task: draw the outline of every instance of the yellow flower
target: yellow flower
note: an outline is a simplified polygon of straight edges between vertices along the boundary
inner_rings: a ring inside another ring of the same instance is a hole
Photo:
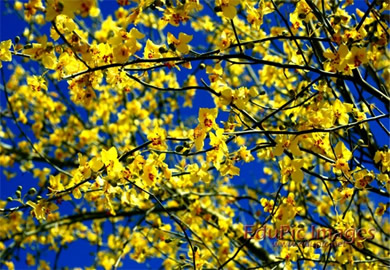
[[[239,159],[243,160],[248,163],[249,162],[253,161],[254,159],[253,155],[252,155],[250,150],[247,150],[246,146],[241,146],[240,149],[239,149],[237,154],[238,154]]]
[[[11,261],[4,261],[4,265],[7,266],[8,270],[14,270],[15,268],[14,263]]]
[[[320,256],[320,254],[315,254],[316,249],[314,247],[310,246],[309,247],[305,247],[303,253],[305,258],[310,258],[314,261],[310,261],[310,260],[304,262],[304,265],[305,269],[311,269],[315,268],[316,264],[315,265],[314,260],[318,260]]]
[[[387,190],[390,191],[390,178],[388,174],[385,174],[381,173],[377,175],[377,179],[383,184],[384,184]]]
[[[44,36],[37,38],[38,43],[34,43],[30,48],[26,48],[23,52],[26,54],[31,55],[31,58],[36,60],[40,60],[44,66],[46,68],[51,69],[55,69],[57,66],[57,59],[54,51],[54,47],[52,42],[47,42],[47,37],[45,34]]]
[[[84,179],[86,179],[90,178],[91,174],[91,169],[88,162],[87,161],[87,157],[82,155],[81,153],[78,153],[79,168],[78,169],[81,173],[83,175]]]
[[[188,12],[183,6],[180,2],[176,2],[178,6],[176,8],[170,7],[165,9],[164,11],[164,15],[161,21],[162,22],[168,22],[174,26],[179,26],[181,22],[182,23],[183,23],[187,22],[190,18]],[[193,1],[189,1],[186,3],[190,3]]]
[[[222,164],[220,168],[220,172],[222,176],[229,175],[231,176],[238,175],[236,176],[240,175],[240,170],[238,167],[234,166],[234,162],[230,159],[228,159],[230,158],[226,159],[224,164]]]
[[[195,163],[196,164],[192,164],[188,165],[187,170],[189,173],[190,171],[190,178],[193,183],[197,183],[200,179],[201,180],[205,182],[208,183],[210,182],[212,178],[210,174],[208,172],[208,167],[206,163],[203,163],[201,167],[197,166],[199,165]]]
[[[48,88],[46,80],[41,76],[36,76],[35,75],[27,77],[27,84],[33,91],[48,90]]]
[[[48,175],[50,175],[50,177],[54,177],[51,175],[50,174],[50,169],[48,168],[43,168],[42,170],[37,168],[33,170],[33,173],[35,178],[39,178],[39,186],[44,186],[45,183]]]
[[[285,261],[285,268],[286,270],[293,269],[291,261],[295,261],[294,262],[298,259],[298,255],[300,254],[298,247],[296,246],[287,247],[283,246],[280,253],[280,257],[284,259]]]
[[[82,67],[82,66],[78,60],[72,56],[67,52],[63,52],[59,57],[55,67],[55,69],[60,77],[61,78],[67,75],[75,73],[79,71]]]
[[[352,111],[353,106],[352,104],[344,103],[343,103],[338,99],[337,98],[332,106],[332,107],[335,119],[340,125],[344,125],[348,124],[349,120],[349,116],[348,113]]]
[[[36,264],[35,257],[35,256],[29,253],[28,252],[26,259],[26,264],[29,266],[34,266]]]
[[[152,59],[161,58],[161,54],[159,51],[159,46],[155,44],[150,40],[148,39],[146,43],[146,45],[144,49],[144,58],[147,59]]]
[[[46,12],[46,20],[48,21],[52,21],[55,19],[57,15],[63,14],[69,17],[69,18],[73,18],[74,17],[74,13],[78,8],[81,2],[77,1],[73,1],[57,0],[49,0],[47,1]]]
[[[339,196],[340,202],[340,204],[344,204],[353,194],[354,190],[353,188],[345,188],[340,192]]]
[[[103,162],[95,157],[93,158],[91,158],[93,159],[89,161],[89,167],[93,170],[91,171],[97,172],[102,168],[104,164],[103,163]]]
[[[73,32],[76,28],[76,24],[72,19],[65,15],[58,15],[56,21],[56,25],[59,32],[63,34],[67,34]],[[50,30],[50,36],[54,39],[52,40],[56,40],[61,37],[60,36],[54,28],[53,26]]]
[[[364,170],[358,171],[358,172],[354,174],[355,182],[355,187],[361,189],[367,188],[365,187],[372,182],[375,177],[374,173],[369,171],[365,169]]]
[[[351,51],[348,57],[348,64],[353,68],[359,67],[362,64],[368,63],[367,50],[366,48],[360,48],[355,46],[353,47],[352,47]]]
[[[261,202],[262,207],[263,207],[265,212],[267,212],[271,213],[272,209],[273,211],[274,206],[274,202],[273,200],[269,200],[265,198],[261,198],[260,202]]]
[[[215,29],[215,24],[210,17],[211,16],[206,15],[205,16],[199,17],[196,21],[192,21],[191,25],[194,30],[196,31],[200,31],[200,30],[209,32],[213,32]]]
[[[294,156],[298,156],[302,155],[302,153],[298,145],[299,140],[297,136],[293,136],[283,135],[277,135],[276,140],[275,138],[276,144],[276,146],[273,152],[274,156],[280,156],[285,151],[283,150],[288,150],[292,152]]]
[[[390,150],[384,151],[380,151],[378,150],[375,154],[374,158],[374,162],[376,163],[380,163],[381,172],[384,173],[388,171],[390,171]]]
[[[211,128],[216,128],[217,126],[215,122],[215,120],[218,114],[218,110],[216,108],[212,109],[206,108],[200,108],[199,110],[198,121],[199,119],[199,124],[205,127],[205,128],[208,132]]]
[[[283,202],[278,209],[272,219],[273,222],[278,229],[282,225],[289,224],[289,223],[296,215],[298,213],[302,211],[302,207],[296,206],[295,198],[294,193],[289,193],[287,197],[283,198]]]
[[[210,135],[210,144],[214,149],[211,151],[207,152],[207,161],[211,161],[215,167],[219,170],[220,168],[221,162],[223,161],[224,157],[227,157],[229,153],[228,148],[226,144],[226,140],[227,136],[223,135],[224,131],[225,130],[220,128],[216,130],[215,134],[211,132]]]
[[[142,177],[143,181],[149,186],[155,185],[158,179],[158,171],[154,163],[154,160],[149,158],[143,168],[143,172]]]
[[[291,175],[292,182],[293,181],[294,181],[298,183],[302,182],[302,181],[304,177],[303,171],[301,169],[303,165],[303,160],[301,159],[297,159],[291,160],[288,156],[284,156],[283,160],[279,161],[279,164],[281,168],[281,174],[282,178],[281,179],[281,183],[287,183],[288,180]]]
[[[366,115],[365,111],[361,111],[355,108],[351,111],[353,111],[354,116],[357,121],[362,121],[366,119]],[[360,124],[359,127],[362,128],[363,128],[365,124]]]
[[[103,149],[101,154],[102,158],[102,161],[106,167],[109,178],[111,178],[115,177],[118,173],[122,171],[123,167],[121,163],[118,159],[117,157],[118,157],[117,151],[115,147],[112,147],[107,151]]]
[[[228,18],[231,19],[232,19],[236,16],[237,12],[237,10],[235,6],[239,4],[241,2],[238,0],[221,0],[216,3],[220,2],[219,3],[222,10],[223,15]]]
[[[307,23],[314,17],[314,15],[311,10],[311,9],[307,3],[307,2],[303,0],[298,2],[294,11],[295,12],[290,13],[290,21],[292,25],[291,29],[294,34],[294,35],[298,32],[299,28],[303,28],[303,24],[302,21],[303,21]]]
[[[10,40],[5,40],[7,41],[2,41],[0,44],[0,68],[2,68],[2,61],[6,61],[8,62],[12,60],[12,57],[10,49],[12,45],[12,41]]]
[[[121,63],[126,63],[130,55],[130,51],[128,47],[125,44],[121,44],[113,48],[113,55],[116,62]]]
[[[43,260],[40,260],[40,264],[38,268],[38,269],[43,270],[50,270],[51,268],[47,262]]]
[[[383,216],[388,207],[388,205],[383,203],[379,203],[379,205],[376,209],[375,211],[375,215],[379,216]]]
[[[333,164],[333,169],[334,173],[339,173],[343,172],[347,174],[350,174],[348,173],[350,169],[348,163],[348,162],[352,157],[352,153],[347,149],[342,141],[339,141],[334,150],[336,155],[336,162],[337,163]]]
[[[44,9],[44,7],[41,0],[31,0],[27,2],[29,3],[24,3],[24,12],[26,21],[30,21],[32,15],[35,15],[37,11],[43,11]],[[15,7],[16,9],[21,8],[22,3],[21,3],[17,5],[15,2]]]
[[[249,89],[245,87],[241,87],[237,89],[233,90],[231,88],[227,87],[223,87],[221,91],[221,95],[220,100],[222,105],[228,105],[232,103],[238,107],[240,109],[245,109],[250,97],[253,97],[257,95],[257,91],[252,87]]]
[[[200,108],[199,110],[199,114],[198,119],[199,123],[197,127],[193,130],[193,134],[192,136],[195,143],[196,148],[198,151],[202,149],[204,145],[204,138],[205,140],[207,134],[212,128],[216,128],[218,127],[215,122],[216,116],[217,118],[218,111],[216,108],[212,109],[206,108]]]
[[[206,134],[206,129],[204,126],[200,125],[198,125],[193,131],[193,132],[192,136],[195,143],[196,150],[198,151],[202,149],[204,145],[204,141],[206,137],[207,133]]]
[[[66,188],[63,186],[64,178],[63,180],[64,176],[63,174],[57,174],[56,176],[50,175],[49,178],[49,182],[50,186],[48,188],[51,192],[55,192],[64,190]]]
[[[262,24],[263,23],[263,19],[264,1],[262,0],[259,3],[259,8],[256,9],[247,3],[247,10],[248,14],[247,15],[247,20],[250,24],[255,26],[259,28]]]
[[[52,213],[50,212],[54,211],[58,209],[58,206],[50,202],[44,201],[46,200],[41,199],[37,203],[30,201],[29,200],[26,204],[32,207],[33,208],[32,213],[38,220],[42,220],[40,219],[46,220],[46,215]]]
[[[226,49],[230,46],[232,42],[232,38],[231,38],[233,34],[232,33],[227,31],[228,30],[224,30],[220,36],[218,41],[217,42],[217,47],[222,51]]]
[[[131,28],[130,32],[126,32],[124,29],[120,29],[116,32],[115,36],[110,39],[109,42],[113,47],[113,54],[115,61],[121,63],[125,63],[131,55],[140,50],[142,46],[136,39],[141,39],[145,36],[135,28]]]
[[[183,54],[187,54],[188,53],[190,48],[188,44],[192,39],[193,37],[192,35],[188,35],[184,33],[179,33],[179,37],[177,40],[174,36],[174,35],[169,32],[168,31],[167,37],[168,43],[169,45],[173,44],[173,45],[179,52]]]
[[[326,62],[325,64],[325,68],[327,71],[331,71],[333,72],[337,71],[345,73],[348,73],[350,70],[348,65],[348,61],[347,56],[349,53],[348,47],[344,44],[341,44],[338,49],[339,50],[335,53],[334,53],[329,49],[326,50],[323,54],[324,57],[329,59],[330,61]]]
[[[317,206],[317,211],[320,216],[324,216],[330,213],[330,208],[332,205],[331,199],[327,196],[323,195],[319,201],[319,204]]]
[[[165,129],[155,126],[154,130],[149,133],[147,137],[152,142],[151,144],[153,148],[160,150],[164,150],[167,148],[166,139],[166,133]]]

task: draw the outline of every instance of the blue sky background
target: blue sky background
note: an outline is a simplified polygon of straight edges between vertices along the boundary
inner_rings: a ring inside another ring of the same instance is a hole
[[[95,247],[91,246],[87,240],[80,240],[69,245],[68,249],[62,252],[59,262],[59,266],[66,266],[71,267],[92,265],[94,258],[90,253],[95,251]],[[1,13],[0,20],[1,29],[0,34],[0,40],[14,39],[17,35],[22,36],[26,24],[14,14],[4,14],[5,8],[5,1],[0,1],[0,9]],[[23,173],[18,173],[17,177],[8,182],[2,173],[0,176],[0,195],[3,200],[13,195],[18,185],[22,185],[25,193],[31,187],[36,186],[36,181],[32,176],[32,172],[27,172]],[[232,179],[232,183],[237,184],[246,184],[249,186],[259,186],[259,179],[263,177],[268,177],[263,174],[263,165],[256,161],[249,164],[243,164],[240,166],[241,170],[241,175]],[[183,119],[189,116],[197,117],[198,107],[214,107],[214,103],[209,93],[202,91],[197,91],[196,97],[193,102],[193,109],[184,109],[181,111]],[[189,22],[184,26],[176,27],[168,25],[164,30],[164,33],[171,32],[176,36],[180,31],[194,36],[193,41],[190,43],[195,47],[199,44],[206,45],[205,39],[205,35],[197,33],[191,28],[191,24]],[[145,264],[141,265],[129,259],[126,255],[122,261],[126,269],[157,269],[161,264],[161,260],[157,259],[151,259],[149,265]],[[103,18],[106,18],[108,14],[112,14],[118,7],[117,1],[101,1],[100,6],[103,13]],[[371,124],[380,145],[388,143],[389,139],[377,125],[373,121]],[[25,251],[20,249],[20,262],[15,262],[16,269],[24,269],[26,266],[24,261],[25,257]],[[355,6],[347,9],[352,10],[358,7],[365,12],[367,6],[364,1],[355,1]],[[46,252],[42,259],[53,262],[55,257],[54,252]],[[278,184],[267,185],[269,186],[262,186],[263,191],[277,191]],[[64,202],[61,206],[61,213],[66,213],[66,208],[73,209],[68,203]],[[6,104],[3,90],[0,99],[2,109],[4,109]],[[292,5],[286,5],[292,10],[286,9],[281,10],[283,14],[287,14],[293,11]],[[226,120],[228,113],[220,113],[218,120]],[[246,200],[239,203],[245,208],[249,209],[249,205]],[[254,220],[249,216],[245,215],[248,224],[253,224]],[[105,225],[105,232],[111,232],[111,227],[108,222]],[[268,18],[272,19],[271,26],[276,25],[276,21],[273,14]],[[42,33],[48,33],[48,24],[42,28]],[[205,10],[208,15],[212,15],[212,11],[205,5]],[[5,68],[6,80],[12,72]],[[187,77],[184,71],[181,81]],[[67,87],[66,83],[62,83],[62,86]],[[9,203],[8,207],[16,206]],[[14,124],[11,129],[16,130]],[[7,68],[7,63],[2,64]],[[85,222],[87,226],[91,222]],[[16,167],[14,171],[19,171]]]

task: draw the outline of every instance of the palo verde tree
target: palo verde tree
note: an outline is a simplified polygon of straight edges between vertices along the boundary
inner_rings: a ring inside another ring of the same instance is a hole
[[[143,267],[173,269],[382,269],[389,266],[389,205],[390,177],[389,126],[390,76],[388,44],[389,38],[389,4],[382,0],[353,1],[297,0],[292,1],[268,0],[133,0],[104,1],[90,0],[32,0],[28,1],[2,1],[2,32],[14,35],[0,38],[1,96],[0,163],[2,167],[0,211],[0,263],[9,269],[31,266],[45,269],[80,266],[89,269],[101,268],[105,269]],[[22,32],[5,30],[13,25],[23,25]]]

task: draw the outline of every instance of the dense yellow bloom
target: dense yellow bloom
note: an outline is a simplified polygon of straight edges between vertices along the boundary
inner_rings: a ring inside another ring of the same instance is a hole
[[[73,19],[65,15],[58,15],[55,23],[59,32],[63,34],[67,34],[72,32],[77,28],[76,24],[73,20]],[[57,40],[61,37],[60,36],[54,28],[53,26],[50,31],[50,36],[54,39],[52,40]]]
[[[207,183],[210,182],[211,178],[212,178],[208,171],[207,172],[208,167],[206,163],[202,164],[202,165],[200,168],[197,163],[188,165],[187,169],[190,173],[191,178],[190,176],[191,181],[195,183],[201,180]]]
[[[388,4],[381,1],[373,3],[369,12],[356,10],[351,0],[334,3],[304,0],[285,1],[253,0],[214,0],[201,13],[203,0],[116,0],[106,10],[106,0],[20,0],[5,6],[5,14],[25,16],[21,33],[9,33],[11,40],[0,41],[0,57],[7,97],[2,104],[0,134],[0,160],[5,180],[15,176],[34,177],[31,189],[19,187],[0,201],[0,251],[4,258],[4,267],[15,268],[23,263],[44,269],[54,267],[53,261],[43,261],[45,250],[57,253],[74,242],[86,240],[96,248],[95,261],[88,269],[127,268],[128,259],[146,264],[155,258],[161,258],[166,269],[193,268],[253,269],[260,265],[289,269],[322,267],[326,262],[329,268],[353,268],[357,261],[362,268],[378,268],[387,254],[385,233],[390,227],[386,217],[390,204],[380,199],[390,191],[390,153],[382,135],[386,133],[386,108],[390,83],[390,61],[386,50],[389,40],[386,24]],[[355,229],[356,239],[340,247],[320,246],[344,241],[312,236],[307,231],[301,234],[306,240],[294,239],[297,231],[318,224],[340,230]],[[236,249],[245,242],[247,222],[255,222],[253,229],[264,221],[273,232],[287,225],[296,232],[284,234],[284,239],[260,242],[248,241],[248,248]],[[357,238],[359,228],[376,229],[372,242]],[[25,248],[22,259],[13,265],[17,255],[12,248]],[[288,23],[274,24],[283,14]],[[269,245],[280,243],[291,245],[278,248]],[[379,258],[365,258],[373,253]]]

